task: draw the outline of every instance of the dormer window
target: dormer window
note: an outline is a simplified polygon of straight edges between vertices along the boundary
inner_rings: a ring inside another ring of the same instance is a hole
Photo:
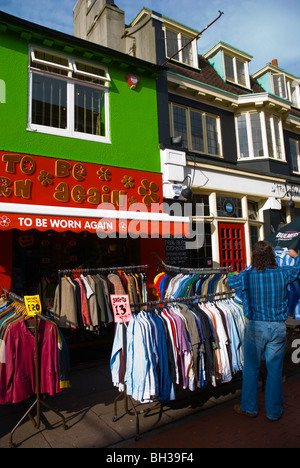
[[[284,73],[272,74],[273,82],[273,87],[275,95],[287,100],[291,101],[294,106],[299,108],[300,106],[299,82],[288,78]]]
[[[250,89],[250,80],[248,63],[253,57],[232,47],[227,44],[221,42],[204,55],[222,78],[224,80],[246,88]]]
[[[268,92],[283,99],[290,101],[294,107],[300,108],[300,79],[292,75],[285,72],[281,69],[278,66],[277,60],[273,60],[272,63],[267,64],[264,68],[253,74],[253,78]]]
[[[246,63],[240,60],[235,57],[230,56],[224,53],[224,57],[225,69],[226,79],[242,86],[247,86],[246,75]]]
[[[197,35],[195,34],[191,37],[181,32],[177,32],[168,28],[165,29],[166,48],[166,52],[167,58],[171,58],[187,65],[194,67],[198,67],[197,54],[197,48],[196,41],[190,41]]]

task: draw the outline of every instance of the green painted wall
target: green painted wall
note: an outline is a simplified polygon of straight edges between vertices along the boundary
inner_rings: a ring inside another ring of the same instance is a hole
[[[28,83],[28,47],[32,39],[33,44],[45,47],[43,43],[44,37],[40,37],[40,44],[35,33],[34,39],[22,38],[20,31],[0,30],[0,79],[5,82],[6,92],[6,103],[0,103],[0,149],[7,151],[25,153],[85,162],[91,162],[106,165],[130,168],[154,172],[161,172],[158,136],[158,126],[156,92],[156,80],[152,75],[152,71],[138,68],[142,65],[137,62],[137,69],[132,64],[132,59],[127,63],[125,54],[123,63],[113,57],[111,63],[104,63],[108,68],[111,79],[109,100],[110,108],[110,128],[111,144],[95,142],[59,136],[55,136],[34,132],[27,131]],[[136,90],[130,90],[125,77],[129,73],[137,74],[140,78],[140,82]],[[76,54],[76,44],[74,53],[68,55],[82,57],[82,52]],[[62,44],[56,48],[66,54],[63,49],[66,44]],[[72,36],[68,36],[70,40],[72,46]]]
[[[257,81],[262,87],[266,92],[273,93],[272,87],[271,74],[272,73],[268,72],[266,73],[258,78],[257,77]]]
[[[223,55],[223,51],[220,50],[212,57],[208,60],[209,62],[214,68],[224,81],[226,81],[224,66]]]

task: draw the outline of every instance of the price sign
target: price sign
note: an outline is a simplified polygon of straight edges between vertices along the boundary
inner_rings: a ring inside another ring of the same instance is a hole
[[[25,303],[27,311],[29,316],[34,316],[36,312],[37,313],[41,313],[42,311],[41,303],[39,295],[34,295],[36,296],[24,296]]]
[[[128,295],[111,295],[111,302],[113,310],[115,323],[129,322],[131,319],[132,315],[130,306],[129,297]]]

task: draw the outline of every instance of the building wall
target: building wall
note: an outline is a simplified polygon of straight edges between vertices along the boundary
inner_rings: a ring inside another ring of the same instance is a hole
[[[156,80],[144,70],[139,70],[127,63],[114,63],[111,58],[108,68],[111,78],[109,98],[111,144],[76,139],[27,131],[28,86],[28,41],[10,32],[0,32],[0,53],[3,66],[1,73],[6,86],[6,103],[0,104],[0,120],[6,124],[0,126],[1,150],[26,153],[78,161],[100,163],[104,165],[124,167],[155,172],[160,172],[160,161],[157,124]],[[130,89],[126,80],[126,76],[129,72],[138,74],[140,79],[138,87],[134,90]],[[64,48],[62,44],[57,50],[63,52]]]

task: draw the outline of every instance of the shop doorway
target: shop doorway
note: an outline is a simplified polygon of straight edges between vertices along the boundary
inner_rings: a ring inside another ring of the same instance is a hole
[[[219,226],[220,259],[220,267],[231,267],[231,271],[235,271],[240,272],[245,268],[246,264],[246,257],[245,240],[244,225],[238,224],[220,223]]]

